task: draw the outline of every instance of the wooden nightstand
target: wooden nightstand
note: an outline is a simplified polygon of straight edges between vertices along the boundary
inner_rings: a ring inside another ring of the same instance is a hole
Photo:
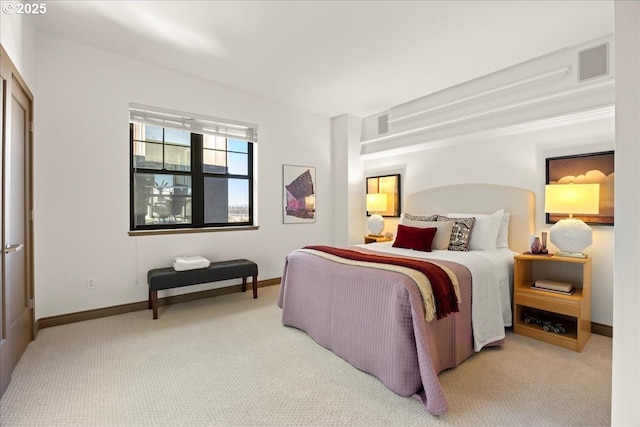
[[[364,243],[366,244],[378,242],[388,242],[393,240],[392,238],[388,238],[384,236],[379,236],[367,235],[365,236],[364,237]]]
[[[591,274],[592,258],[575,258],[539,255],[529,255],[521,254],[514,257],[514,333],[534,338],[580,352],[591,335]],[[543,279],[571,283],[575,289],[573,294],[569,295],[531,288],[535,281]],[[534,317],[561,323],[566,329],[565,333],[546,332],[541,325],[534,322],[525,322],[525,314],[532,314]]]

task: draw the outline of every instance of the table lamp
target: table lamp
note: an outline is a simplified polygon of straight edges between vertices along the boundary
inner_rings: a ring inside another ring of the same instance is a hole
[[[368,193],[366,196],[366,207],[367,211],[373,212],[368,221],[368,228],[371,234],[375,236],[380,236],[384,228],[384,219],[379,213],[387,210],[387,195],[383,193]]]
[[[583,258],[588,257],[582,251],[592,243],[592,229],[580,219],[573,218],[573,214],[599,214],[599,184],[572,184],[554,184],[545,186],[545,212],[557,214],[569,214],[569,218],[558,221],[550,228],[550,241],[560,250],[554,255],[561,256]]]

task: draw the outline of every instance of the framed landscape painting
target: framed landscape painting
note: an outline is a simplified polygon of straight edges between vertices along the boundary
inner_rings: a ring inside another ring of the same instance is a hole
[[[562,184],[575,183],[579,184],[596,183],[600,184],[600,194],[599,213],[590,215],[573,215],[588,224],[595,225],[614,225],[614,182],[615,178],[614,163],[614,151],[592,153],[550,158],[546,158],[546,184]],[[568,216],[546,213],[546,224],[552,224]]]
[[[314,167],[290,165],[283,165],[283,221],[285,224],[298,223],[311,223],[315,222],[316,201],[316,172]]]

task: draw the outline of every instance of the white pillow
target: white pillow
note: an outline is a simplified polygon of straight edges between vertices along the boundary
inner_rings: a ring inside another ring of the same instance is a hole
[[[437,228],[437,230],[431,246],[432,250],[447,250],[449,247],[452,229],[455,223],[452,221],[434,221],[412,220],[408,220],[403,217],[400,222],[403,225],[420,228]]]
[[[501,224],[498,233],[496,244],[496,248],[498,249],[509,248],[508,241],[508,234],[510,218],[510,213],[507,212],[503,214]]]
[[[492,214],[458,213],[450,213],[446,215],[451,218],[466,218],[475,217],[476,219],[472,228],[468,246],[470,250],[495,250],[497,247],[497,240],[503,218],[504,210],[500,209]]]

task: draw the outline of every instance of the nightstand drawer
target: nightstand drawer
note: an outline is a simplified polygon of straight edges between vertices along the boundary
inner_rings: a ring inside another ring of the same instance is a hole
[[[581,305],[579,301],[571,300],[570,299],[560,300],[554,296],[547,297],[535,295],[523,294],[516,294],[514,298],[516,304],[539,309],[559,314],[575,317],[579,317],[580,313]]]

